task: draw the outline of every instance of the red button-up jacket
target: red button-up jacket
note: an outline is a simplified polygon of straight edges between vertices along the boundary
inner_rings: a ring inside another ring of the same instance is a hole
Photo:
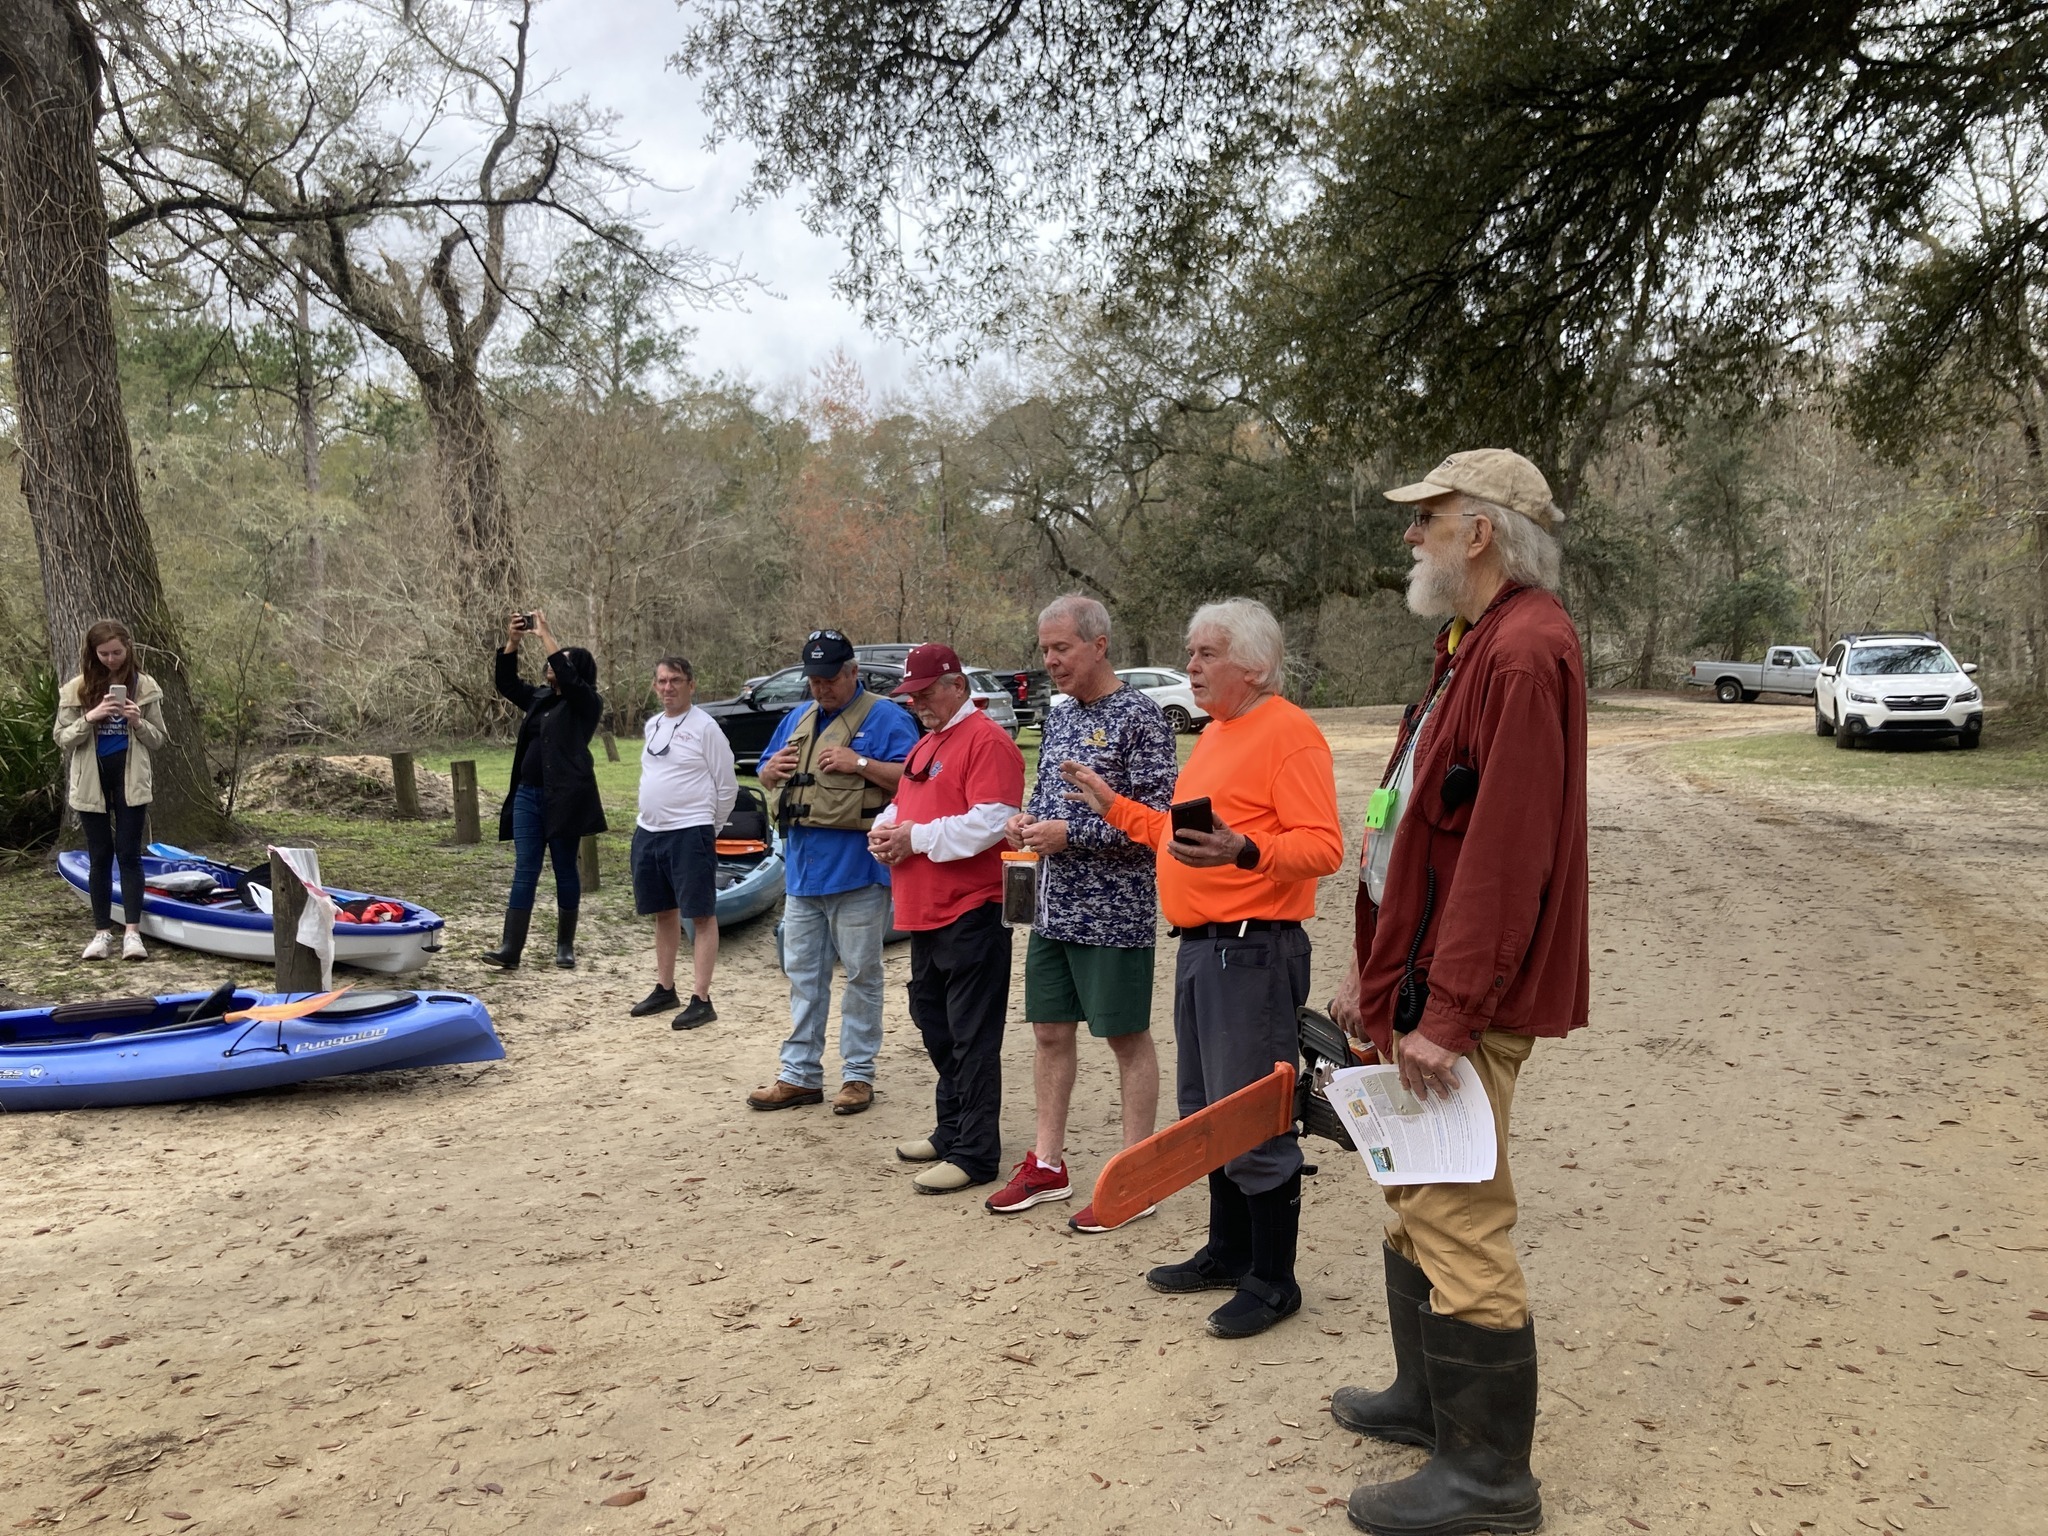
[[[1589,989],[1586,696],[1581,651],[1574,625],[1557,597],[1539,588],[1510,586],[1502,591],[1450,654],[1449,626],[1439,635],[1431,689],[1454,667],[1447,691],[1421,729],[1409,801],[1399,820],[1382,906],[1376,910],[1359,882],[1355,944],[1361,979],[1360,1011],[1367,1032],[1384,1057],[1390,1049],[1396,996],[1419,928],[1423,929],[1415,964],[1430,989],[1419,1032],[1446,1049],[1465,1053],[1489,1028],[1542,1037],[1562,1036],[1587,1022]],[[1453,764],[1477,770],[1476,796],[1448,810],[1441,789]],[[1436,896],[1423,926],[1431,870]],[[1394,761],[1413,726],[1405,724]]]

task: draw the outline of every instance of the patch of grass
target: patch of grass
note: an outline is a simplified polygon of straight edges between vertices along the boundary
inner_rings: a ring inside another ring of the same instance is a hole
[[[1588,701],[1587,708],[1588,714],[1657,715],[1660,711],[1645,706],[1617,704],[1594,698]]]
[[[1978,790],[2025,790],[2048,786],[2048,745],[2038,737],[2015,736],[2002,730],[2003,714],[1988,721],[1981,749],[1962,752],[1950,740],[1928,743],[1866,744],[1853,751],[1838,751],[1833,740],[1806,733],[1788,733],[1680,745],[1669,749],[1669,760],[1676,766],[1707,776],[1758,785],[1836,789],[1950,793]]]

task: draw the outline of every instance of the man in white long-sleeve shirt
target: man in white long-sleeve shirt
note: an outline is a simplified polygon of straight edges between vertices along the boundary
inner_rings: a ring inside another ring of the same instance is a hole
[[[715,909],[716,835],[731,816],[737,797],[734,752],[719,725],[693,706],[695,676],[688,660],[668,655],[656,664],[653,689],[664,708],[643,726],[643,754],[631,861],[637,912],[654,918],[657,976],[654,991],[629,1010],[635,1018],[679,1007],[674,977],[684,917],[693,922],[693,994],[670,1027],[690,1030],[717,1019],[709,993],[719,940]]]
[[[929,1137],[898,1146],[903,1161],[931,1164],[912,1180],[920,1193],[940,1194],[995,1180],[1000,1170],[1001,1048],[1011,969],[1011,933],[1000,921],[1004,828],[1023,803],[1023,757],[1008,736],[974,705],[958,656],[947,646],[929,643],[911,650],[897,690],[928,733],[911,752],[892,804],[879,814],[869,838],[874,855],[891,868],[895,925],[911,933],[910,1008],[937,1073],[935,1128]]]

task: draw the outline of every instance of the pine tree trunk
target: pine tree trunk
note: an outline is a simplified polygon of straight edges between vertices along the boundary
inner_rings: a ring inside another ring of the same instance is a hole
[[[76,672],[83,633],[99,618],[121,618],[135,635],[141,665],[162,685],[169,742],[155,758],[154,826],[160,836],[200,839],[223,827],[207,769],[183,646],[165,597],[152,538],[142,513],[121,398],[106,257],[106,221],[94,140],[101,63],[90,28],[72,0],[10,0],[0,9],[0,272],[4,272],[18,401],[22,489],[38,546],[52,659],[60,677]]]

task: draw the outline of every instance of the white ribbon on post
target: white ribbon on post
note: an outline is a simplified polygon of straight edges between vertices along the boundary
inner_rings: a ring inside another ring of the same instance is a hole
[[[321,991],[331,988],[335,948],[333,933],[338,906],[320,885],[320,871],[317,850],[310,848],[270,848],[300,880],[307,897],[297,928],[296,941],[319,956],[321,963]]]

